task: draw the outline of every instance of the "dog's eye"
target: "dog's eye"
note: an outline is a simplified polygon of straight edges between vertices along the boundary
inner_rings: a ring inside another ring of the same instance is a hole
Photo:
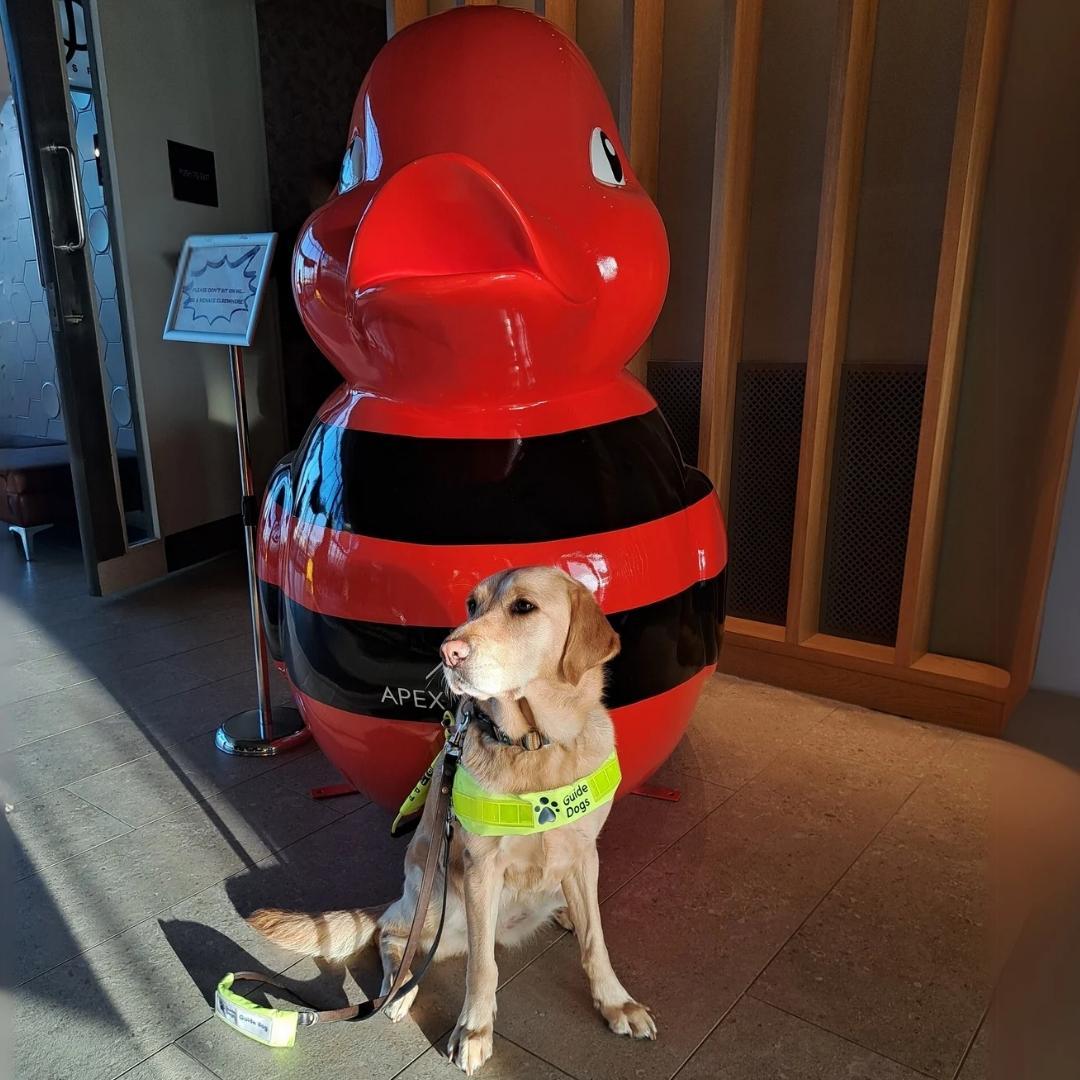
[[[477,610],[477,602],[475,598],[469,597],[466,603],[466,608],[469,618],[472,618],[475,614]]]
[[[511,603],[510,608],[510,612],[515,615],[525,615],[536,610],[536,605],[527,599],[523,598],[518,598]]]
[[[608,135],[599,128],[594,128],[590,140],[589,152],[591,169],[595,178],[605,185],[617,187],[625,186],[624,170],[614,145]]]

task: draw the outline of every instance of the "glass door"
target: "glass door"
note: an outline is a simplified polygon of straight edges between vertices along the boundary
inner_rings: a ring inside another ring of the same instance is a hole
[[[139,419],[138,395],[125,334],[125,312],[111,221],[107,159],[99,129],[100,102],[93,75],[93,47],[87,13],[79,0],[32,4],[0,0],[11,88],[0,108],[0,167],[0,328],[5,428],[23,426],[10,441],[29,442],[34,456],[42,456],[41,442],[60,443],[70,463],[74,504],[91,593],[108,593],[164,573],[163,547],[157,539]],[[30,367],[24,353],[33,348]]]

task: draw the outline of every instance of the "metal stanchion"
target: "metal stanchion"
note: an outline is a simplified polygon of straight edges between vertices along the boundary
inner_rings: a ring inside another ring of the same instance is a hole
[[[256,530],[258,522],[258,501],[254,496],[249,442],[242,349],[235,345],[229,345],[242,487],[242,516],[245,533],[248,578],[258,693],[258,707],[233,715],[217,729],[215,740],[217,748],[226,753],[244,756],[272,756],[298,746],[311,737],[297,709],[284,706],[272,707],[269,679],[269,663],[257,574],[256,552]]]

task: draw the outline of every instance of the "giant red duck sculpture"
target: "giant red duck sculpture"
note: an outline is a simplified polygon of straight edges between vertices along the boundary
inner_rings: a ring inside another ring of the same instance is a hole
[[[258,567],[271,651],[287,674],[302,714],[323,751],[358,788],[386,806],[396,806],[431,760],[448,700],[435,668],[441,639],[461,621],[470,588],[496,569],[555,563],[591,588],[621,638],[622,652],[610,666],[607,699],[615,722],[626,791],[661,765],[684,732],[704,679],[715,669],[727,552],[719,504],[707,478],[685,465],[652,397],[623,367],[651,331],[667,288],[668,252],[660,215],[632,172],[600,83],[577,46],[549,22],[513,9],[475,6],[428,18],[397,34],[378,55],[358,92],[337,192],[306,224],[294,251],[294,295],[308,331],[346,380],[318,414],[297,453],[274,472],[262,508]]]

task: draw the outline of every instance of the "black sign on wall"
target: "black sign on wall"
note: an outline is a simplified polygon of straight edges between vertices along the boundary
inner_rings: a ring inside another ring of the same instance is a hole
[[[169,162],[172,190],[175,199],[213,207],[218,207],[215,160],[213,151],[167,140]]]

